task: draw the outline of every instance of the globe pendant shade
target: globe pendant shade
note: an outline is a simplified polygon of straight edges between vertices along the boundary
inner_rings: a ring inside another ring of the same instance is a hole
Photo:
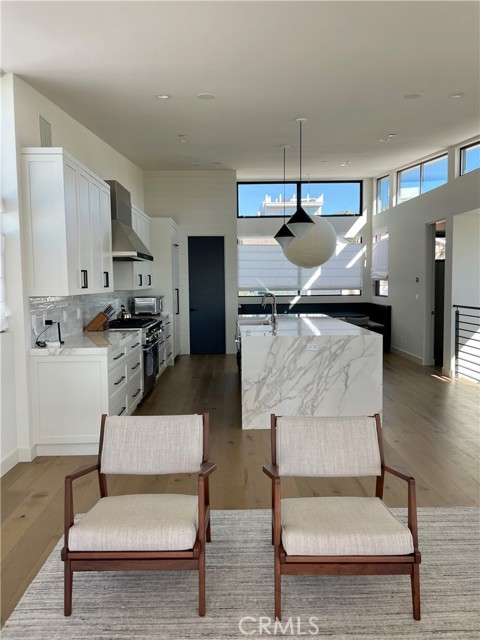
[[[283,253],[289,261],[297,266],[305,268],[310,268],[318,266],[325,263],[334,255],[337,242],[337,238],[336,233],[331,223],[321,216],[314,216],[308,232],[301,238],[297,237],[285,248],[283,248]]]

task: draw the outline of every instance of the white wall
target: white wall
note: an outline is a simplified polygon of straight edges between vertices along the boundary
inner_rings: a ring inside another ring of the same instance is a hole
[[[116,179],[132,192],[132,202],[143,208],[143,171],[19,78],[8,74],[1,78],[2,98],[2,175],[1,196],[3,200],[4,211],[1,215],[2,232],[5,236],[5,268],[8,305],[12,311],[9,330],[13,349],[2,351],[2,369],[10,372],[14,384],[10,391],[15,400],[15,407],[2,414],[1,460],[3,473],[19,460],[28,461],[36,455],[32,434],[29,410],[30,389],[27,364],[29,341],[28,297],[24,294],[23,277],[21,207],[18,151],[23,146],[40,146],[39,119],[40,113],[52,126],[52,144],[63,148],[101,177]]]
[[[189,334],[188,263],[188,236],[225,236],[225,291],[226,313],[226,353],[234,353],[236,349],[234,341],[237,312],[237,252],[236,203],[236,176],[234,171],[146,171],[144,175],[145,197],[145,212],[152,217],[171,217],[179,226],[179,275],[181,326],[181,352],[185,354],[190,353]]]
[[[429,350],[425,340],[425,326],[431,306],[431,293],[428,274],[427,225],[446,219],[446,234],[444,356],[444,366],[451,362],[452,346],[451,341],[452,263],[454,251],[464,253],[467,260],[473,260],[474,246],[454,246],[454,217],[466,212],[478,209],[480,205],[479,174],[478,170],[457,178],[438,188],[378,214],[373,219],[373,230],[389,227],[389,298],[372,297],[373,302],[386,303],[392,305],[392,350],[397,351],[420,362],[425,362]]]
[[[453,221],[453,259],[452,282],[452,304],[480,307],[480,210],[475,210],[455,217]]]

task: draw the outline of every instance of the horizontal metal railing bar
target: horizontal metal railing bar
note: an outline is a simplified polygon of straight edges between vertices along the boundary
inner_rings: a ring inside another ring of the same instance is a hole
[[[476,367],[479,367],[479,373],[480,371],[480,356],[474,354],[470,354],[466,353],[468,354],[462,354],[462,356],[458,358],[459,364],[459,365],[463,362],[465,362],[471,364]]]
[[[465,338],[466,339],[471,340],[474,342],[479,342],[480,340],[480,334],[477,334],[476,332],[474,333],[470,333],[466,335],[463,335],[459,334],[459,337]],[[468,330],[463,329],[463,332],[468,331]]]
[[[459,336],[459,339],[457,343],[459,347],[460,346],[470,348],[474,350],[476,350],[480,349],[480,345],[478,347],[476,343],[479,341],[474,341],[470,339],[466,342],[461,342],[460,338],[463,336]]]
[[[459,365],[458,369],[460,373],[462,369],[463,370],[467,370],[466,371],[474,373],[476,376],[480,377],[480,373],[478,370],[472,369],[463,365]]]
[[[479,322],[475,323],[465,321],[460,318],[459,320],[459,324],[471,326],[479,328],[480,326],[480,319],[479,317]]]
[[[480,307],[463,305],[459,305],[453,304],[452,306],[455,308],[460,308],[469,309],[480,310]]]

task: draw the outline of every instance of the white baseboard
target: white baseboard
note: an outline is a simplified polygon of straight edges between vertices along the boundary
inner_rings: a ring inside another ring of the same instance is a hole
[[[19,455],[19,462],[31,462],[38,455],[36,450],[36,446],[32,446],[34,447],[26,448],[20,448],[18,449]]]
[[[98,455],[99,446],[98,443],[52,443],[48,444],[36,444],[36,456],[62,456],[85,455]]]
[[[396,347],[391,346],[391,352],[395,354],[405,358],[415,363],[423,366],[423,363],[422,358],[403,350]]]
[[[9,471],[20,461],[19,456],[19,451],[20,450],[16,449],[2,459],[0,465],[1,466],[0,471],[0,475],[3,476]]]

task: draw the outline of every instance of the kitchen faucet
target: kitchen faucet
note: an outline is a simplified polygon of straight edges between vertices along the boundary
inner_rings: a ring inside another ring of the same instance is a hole
[[[270,292],[265,291],[263,295],[262,302],[262,307],[265,308],[267,303],[266,298],[272,298],[272,301],[270,301],[272,308],[270,322],[274,330],[276,330],[278,323],[278,317],[276,307],[276,299],[274,294]]]

